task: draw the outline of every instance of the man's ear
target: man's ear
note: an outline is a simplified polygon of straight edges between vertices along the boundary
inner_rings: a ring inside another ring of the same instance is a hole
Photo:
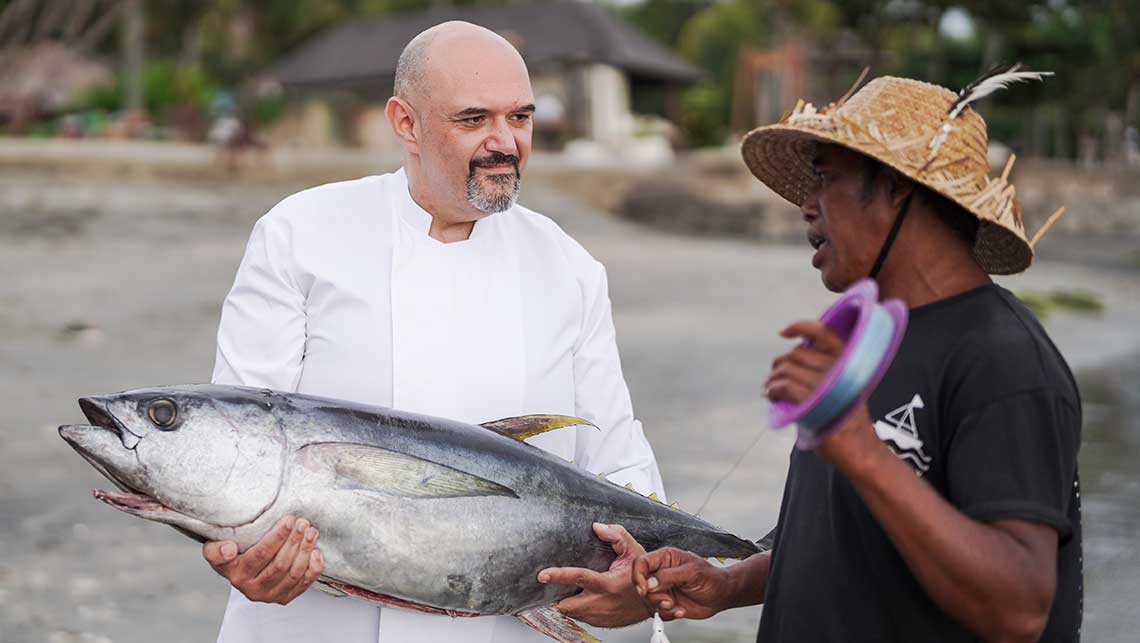
[[[416,115],[409,104],[401,98],[393,96],[389,100],[386,106],[386,115],[395,136],[408,153],[418,154],[418,140],[415,128],[416,120]]]
[[[886,182],[887,194],[888,198],[893,210],[897,211],[906,199],[917,187],[916,182],[908,177],[905,176],[893,168],[886,167],[883,173],[883,178]]]

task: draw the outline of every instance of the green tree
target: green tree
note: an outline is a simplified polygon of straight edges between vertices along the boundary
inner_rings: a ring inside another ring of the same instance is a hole
[[[670,48],[676,47],[683,28],[691,18],[714,4],[714,0],[646,0],[641,3],[619,7],[615,9],[620,16],[648,35]]]
[[[708,72],[711,81],[689,90],[683,100],[684,122],[693,145],[713,145],[722,143],[728,132],[736,74],[741,50],[746,47],[759,47],[769,44],[771,35],[769,6],[762,0],[726,0],[709,6],[695,14],[684,24],[678,36],[678,52],[690,62]]]

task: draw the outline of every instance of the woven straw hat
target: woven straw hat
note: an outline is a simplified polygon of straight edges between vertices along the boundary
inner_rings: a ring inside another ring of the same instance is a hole
[[[744,138],[741,151],[748,168],[761,181],[798,208],[817,184],[811,163],[818,142],[839,144],[879,161],[953,201],[980,221],[973,253],[981,266],[991,274],[1013,274],[1029,268],[1034,256],[1032,244],[1027,240],[1013,184],[1008,183],[1013,157],[998,178],[989,178],[986,123],[976,111],[967,107],[952,123],[946,116],[957,94],[943,87],[911,79],[884,77],[874,79],[852,96],[818,110],[802,101],[776,124],[755,129]]]

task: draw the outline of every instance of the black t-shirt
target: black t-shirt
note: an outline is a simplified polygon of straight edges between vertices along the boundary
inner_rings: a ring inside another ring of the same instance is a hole
[[[911,310],[908,329],[896,358],[867,403],[877,432],[893,451],[960,511],[978,520],[1020,519],[1053,526],[1059,533],[1057,588],[1043,642],[1078,641],[1082,614],[1081,534],[1077,456],[1080,439],[1081,412],[1078,390],[1067,365],[1033,315],[1009,291],[992,284]],[[848,479],[810,451],[793,451],[774,541],[773,557],[758,642],[972,641],[976,638],[933,603]]]

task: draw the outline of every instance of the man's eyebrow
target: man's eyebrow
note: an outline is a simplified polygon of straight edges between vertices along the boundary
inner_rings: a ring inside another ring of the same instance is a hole
[[[490,114],[491,110],[480,107],[468,107],[452,114],[450,118],[455,118],[459,119],[485,115]],[[536,109],[534,104],[528,104],[511,111],[511,113],[533,113]]]
[[[468,107],[460,111],[451,114],[451,118],[465,118],[489,114],[489,110],[485,108],[475,107]]]

